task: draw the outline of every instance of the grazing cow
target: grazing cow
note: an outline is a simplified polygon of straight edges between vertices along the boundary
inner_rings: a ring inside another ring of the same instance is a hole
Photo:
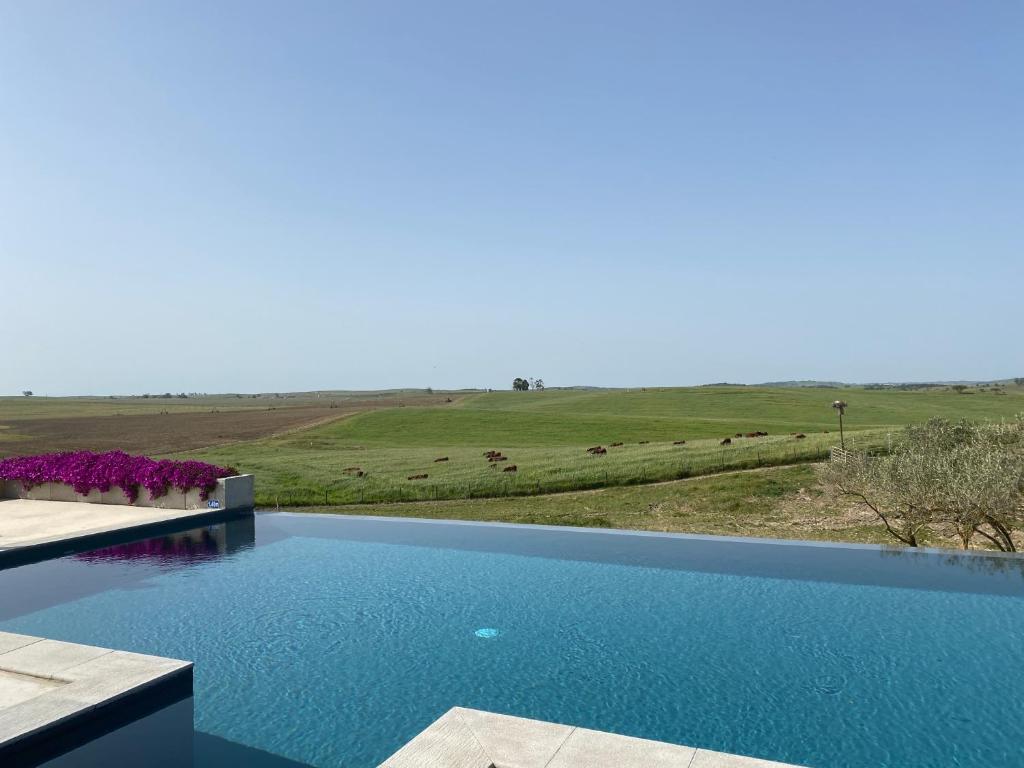
[[[489,457],[488,462],[497,462],[506,461],[508,457],[500,455]]]
[[[607,454],[607,449],[603,447],[597,447],[597,448],[588,452],[594,455],[603,455]]]
[[[517,472],[517,466],[515,465],[511,465],[504,467],[503,472]]]
[[[610,443],[610,447],[619,447],[623,446],[623,442],[612,442],[614,443]]]
[[[484,457],[489,458],[496,456],[500,456],[502,452],[493,450],[489,450],[483,454]]]
[[[686,444],[686,440],[679,440],[673,442],[673,445],[684,445]]]
[[[731,445],[733,439],[729,438],[724,438],[720,443],[720,445]]]
[[[428,475],[426,473],[413,475],[408,476],[407,480],[412,480],[427,479]]]
[[[449,461],[449,457],[445,456],[445,457],[436,458],[433,463],[443,462],[447,462]]]
[[[735,433],[734,437],[739,438],[740,438],[743,436],[742,433]]]
[[[749,432],[744,435],[747,438],[755,438],[761,435],[758,434],[760,433],[754,432]]]
[[[599,445],[586,449],[587,454],[588,453],[593,454],[601,450],[602,450],[602,446]]]
[[[797,439],[802,439],[806,438],[806,435],[803,433],[799,433],[795,435],[796,440]]]

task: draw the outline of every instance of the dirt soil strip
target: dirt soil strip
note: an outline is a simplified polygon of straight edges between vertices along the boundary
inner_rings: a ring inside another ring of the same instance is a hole
[[[345,401],[333,408],[328,405],[288,405],[230,410],[211,409],[205,412],[184,412],[18,419],[0,419],[0,456],[29,455],[55,451],[86,450],[103,451],[114,450],[155,455],[170,454],[253,440],[307,429],[365,411],[402,405],[431,406],[448,404],[447,395],[413,396],[404,395],[382,398],[371,398]]]
[[[4,421],[5,440],[0,443],[0,455],[28,455],[53,451],[84,450],[104,451],[117,449],[131,453],[164,454],[233,441],[255,439],[281,430],[315,422],[338,414],[336,409],[299,407],[278,409],[193,413],[139,414],[115,416],[29,419]]]

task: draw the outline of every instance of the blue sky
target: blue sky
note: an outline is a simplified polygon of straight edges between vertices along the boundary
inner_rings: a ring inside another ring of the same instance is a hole
[[[0,3],[0,308],[4,345],[0,392],[274,391],[337,388],[508,386],[514,376],[542,376],[551,385],[662,385],[809,378],[861,381],[1024,376],[1020,335],[1024,264],[1024,5],[1019,2],[791,2],[238,2],[19,2]]]

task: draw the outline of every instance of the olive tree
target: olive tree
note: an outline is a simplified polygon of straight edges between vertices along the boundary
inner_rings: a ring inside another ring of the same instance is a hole
[[[945,528],[955,535],[964,549],[968,549],[977,536],[1003,551],[1016,551],[1013,533],[1024,521],[1024,419],[1018,417],[1015,421],[995,423],[952,422],[936,418],[922,425],[908,427],[889,455],[877,457],[856,455],[831,463],[824,472],[825,483],[838,495],[852,498],[871,509],[896,539],[910,546],[918,546],[924,533],[931,528]]]

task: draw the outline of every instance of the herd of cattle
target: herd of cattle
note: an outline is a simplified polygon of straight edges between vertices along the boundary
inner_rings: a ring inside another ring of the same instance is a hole
[[[726,437],[720,441],[720,445],[725,446],[732,445],[733,438],[757,438],[769,436],[766,431],[754,431],[745,433],[738,432],[732,437]],[[496,450],[489,450],[483,454],[491,469],[496,469],[499,463],[508,461],[508,457]],[[586,449],[586,453],[593,456],[601,456],[608,454],[608,449],[600,444]],[[347,467],[344,472],[359,477],[364,476],[364,471],[359,467]],[[407,480],[423,480],[429,477],[427,473],[421,473],[408,476]],[[511,464],[503,467],[502,471],[513,473],[518,471],[517,465]],[[791,437],[798,439],[807,438],[805,433],[791,433]],[[433,463],[448,462],[449,456],[435,458]],[[608,447],[614,448],[624,446],[624,442],[611,442]],[[678,446],[686,445],[686,440],[675,440],[671,445]],[[638,441],[638,445],[644,445],[649,444],[649,440]]]
[[[486,458],[491,469],[496,469],[499,462],[505,462],[509,459],[499,451],[493,450],[489,450],[482,455]],[[408,480],[422,480],[430,478],[427,473],[421,473],[408,476]],[[518,466],[513,464],[504,466],[502,472],[514,473],[518,471]],[[449,457],[447,456],[435,458],[433,463],[449,462]]]

